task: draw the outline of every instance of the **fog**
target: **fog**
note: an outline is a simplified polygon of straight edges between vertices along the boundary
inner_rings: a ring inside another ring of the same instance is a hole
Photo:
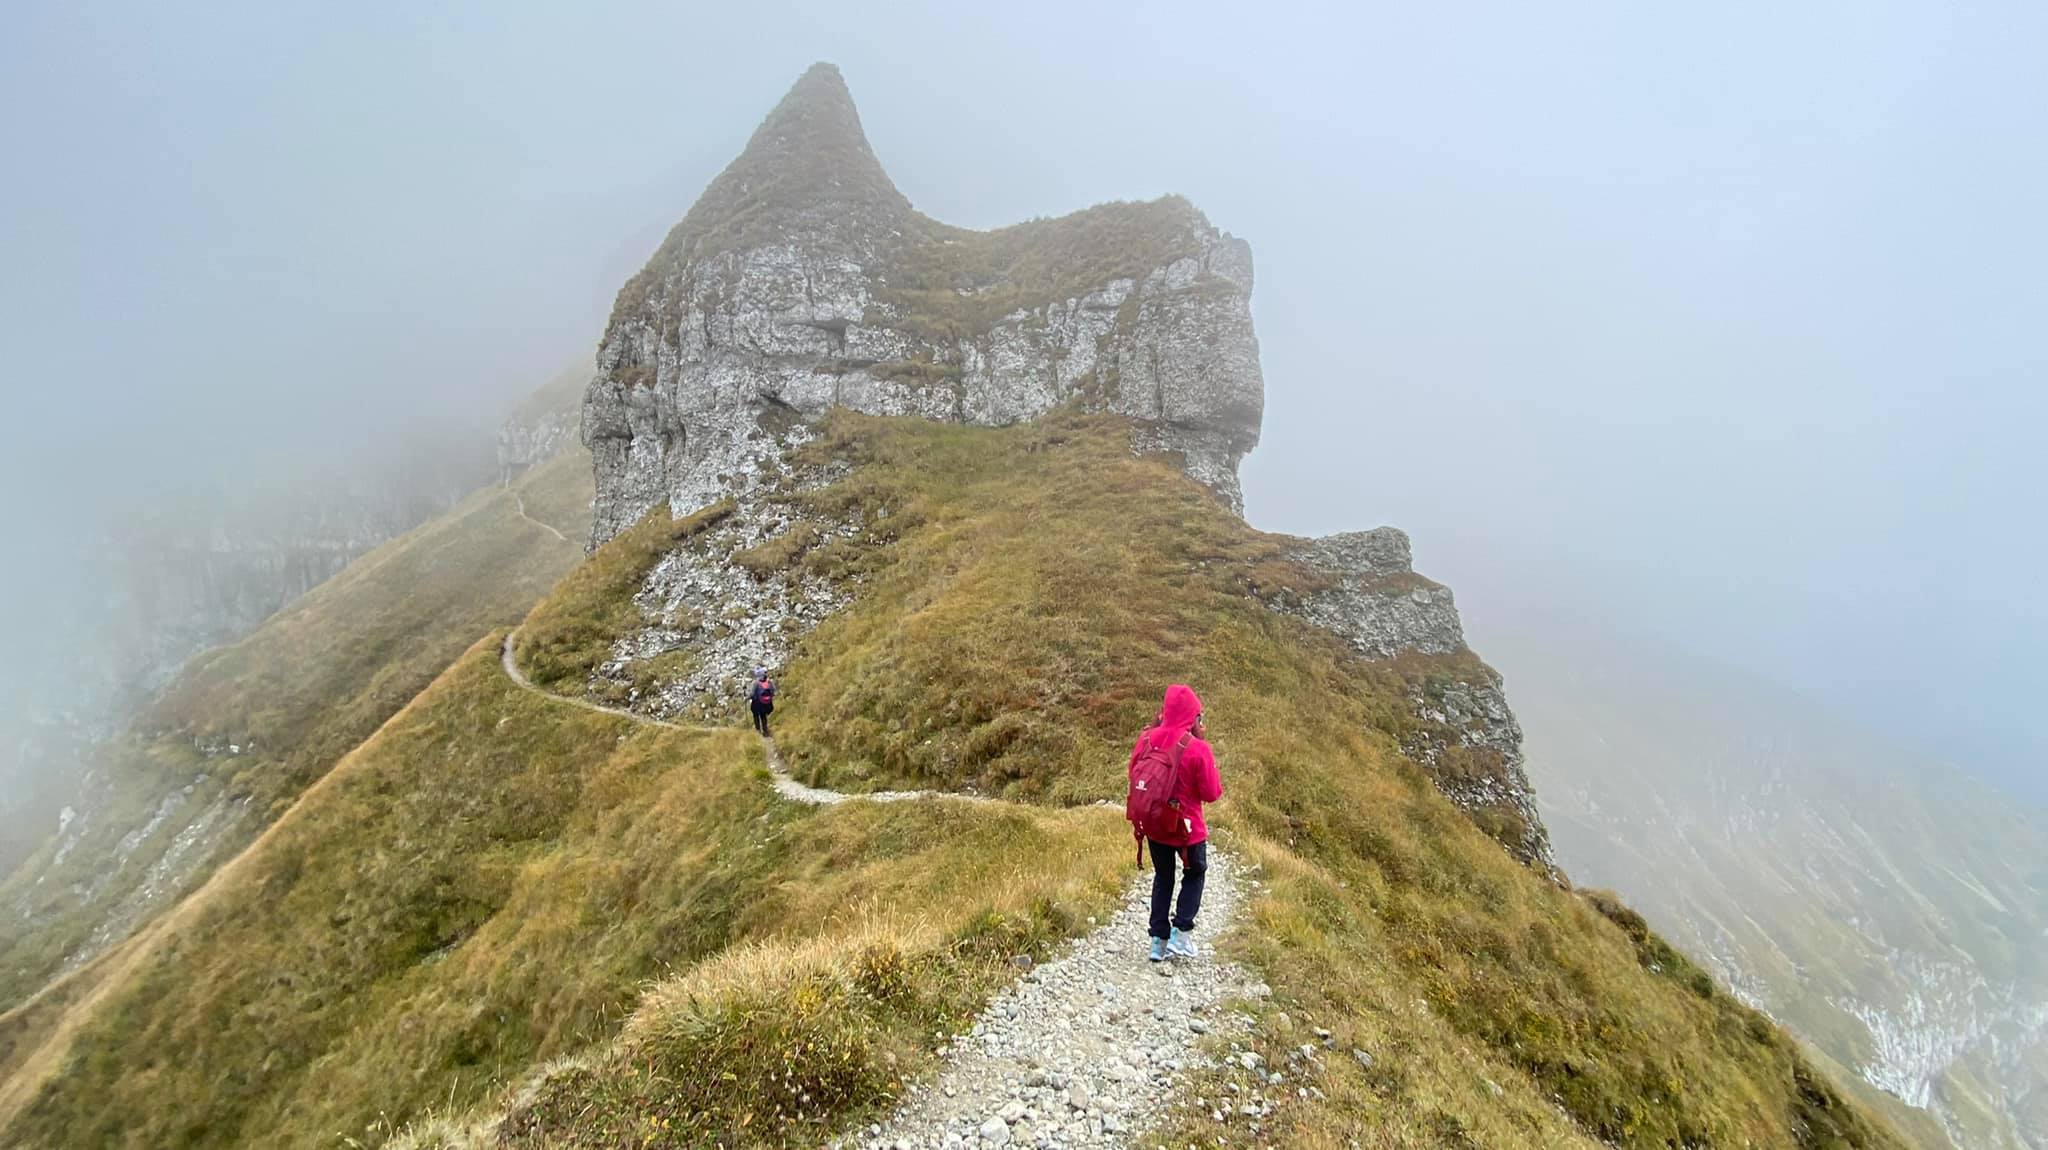
[[[62,688],[47,673],[104,601],[90,536],[138,508],[335,468],[386,466],[401,428],[486,429],[521,393],[591,352],[613,294],[807,64],[839,63],[882,162],[921,211],[977,228],[1177,191],[1254,247],[1267,405],[1262,443],[1244,467],[1249,518],[1260,527],[1307,534],[1393,523],[1411,532],[1420,569],[1455,588],[1481,654],[1488,627],[1538,620],[1646,633],[1821,697],[1875,727],[2017,787],[2038,786],[2047,612],[2039,597],[2048,298],[2048,82],[2039,63],[2048,17],[2038,6],[1427,6],[1253,14],[1250,6],[988,6],[539,5],[41,4],[0,14],[0,365],[5,385],[5,690],[15,703]]]

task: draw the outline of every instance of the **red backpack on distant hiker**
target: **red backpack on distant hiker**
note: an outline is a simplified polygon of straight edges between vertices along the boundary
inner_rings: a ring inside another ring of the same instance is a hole
[[[1126,817],[1133,825],[1137,843],[1139,864],[1143,864],[1146,839],[1175,847],[1187,845],[1190,828],[1179,799],[1181,760],[1192,736],[1184,732],[1177,742],[1163,749],[1149,742],[1138,752],[1129,774],[1130,781],[1126,804]]]

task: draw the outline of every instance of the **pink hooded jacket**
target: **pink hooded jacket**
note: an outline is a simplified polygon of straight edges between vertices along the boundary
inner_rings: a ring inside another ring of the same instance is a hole
[[[1166,845],[1189,846],[1206,841],[1208,833],[1202,814],[1202,803],[1218,801],[1223,793],[1220,775],[1209,743],[1191,736],[1181,758],[1180,780],[1177,796],[1192,830],[1187,842]],[[1201,702],[1193,690],[1185,685],[1175,684],[1167,689],[1158,723],[1144,732],[1134,746],[1126,773],[1134,772],[1139,754],[1148,746],[1169,748],[1190,732],[1202,710]]]

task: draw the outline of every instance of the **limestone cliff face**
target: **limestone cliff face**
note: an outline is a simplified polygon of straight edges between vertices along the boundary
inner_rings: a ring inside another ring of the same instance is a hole
[[[578,420],[576,412],[551,412],[529,421],[515,420],[501,425],[498,436],[497,453],[501,483],[507,482],[535,466],[552,458],[575,440],[578,433]]]
[[[500,484],[507,483],[531,468],[549,460],[576,441],[579,433],[581,403],[590,373],[580,368],[563,372],[523,401],[499,427],[497,438],[497,458]]]
[[[583,434],[596,459],[598,493],[593,542],[601,542],[665,499],[677,514],[730,494],[774,447],[767,427],[780,414],[816,415],[831,407],[993,426],[1028,420],[1070,400],[1140,420],[1139,449],[1178,452],[1190,473],[1238,507],[1237,462],[1257,441],[1264,392],[1249,305],[1253,279],[1250,246],[1215,229],[1185,200],[1106,205],[1067,217],[983,233],[946,227],[914,212],[874,159],[838,71],[822,64],[807,72],[619,298],[585,402]]]

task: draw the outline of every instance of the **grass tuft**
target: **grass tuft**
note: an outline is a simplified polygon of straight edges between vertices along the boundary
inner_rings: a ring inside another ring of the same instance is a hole
[[[731,559],[757,579],[763,578],[772,572],[789,570],[823,538],[823,532],[814,524],[807,521],[800,521],[785,532],[754,547],[734,553]]]

